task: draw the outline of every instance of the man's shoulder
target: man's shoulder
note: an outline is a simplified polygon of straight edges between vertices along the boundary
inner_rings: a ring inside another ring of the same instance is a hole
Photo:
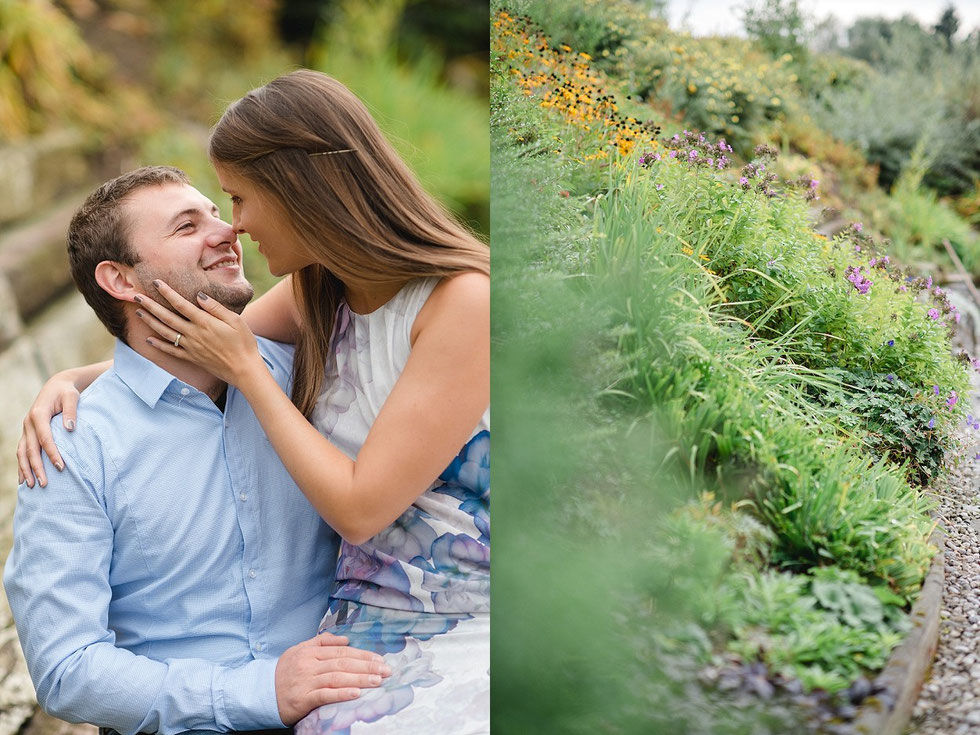
[[[63,424],[63,418],[61,414],[53,416],[50,423],[55,442],[60,447],[65,446],[69,450],[97,442],[101,434],[120,425],[120,416],[126,414],[128,408],[136,408],[140,399],[115,373],[112,368],[101,375],[87,388],[81,393],[78,403],[76,427],[74,431],[68,431]]]
[[[277,376],[278,383],[282,384],[291,377],[295,345],[279,342],[256,336],[260,353],[275,372],[282,371],[282,376]]]

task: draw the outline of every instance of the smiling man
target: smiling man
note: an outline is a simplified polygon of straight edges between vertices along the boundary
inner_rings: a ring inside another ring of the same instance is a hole
[[[149,347],[145,338],[152,333],[138,317],[140,298],[158,298],[151,281],[161,277],[190,299],[201,291],[239,313],[254,294],[242,271],[242,251],[235,232],[178,169],[148,166],[108,182],[90,196],[73,218],[68,235],[69,260],[77,287],[117,341],[113,365],[82,394],[76,429],[69,433],[55,420],[51,427],[65,462],[64,472],[49,472],[46,487],[20,485],[13,545],[3,580],[39,701],[45,711],[70,721],[92,723],[123,734],[261,730],[287,727],[318,705],[353,698],[389,673],[378,655],[346,646],[346,639],[326,635],[304,641],[316,627],[333,580],[338,541],[288,476],[244,397],[202,369]],[[285,390],[291,373],[292,348],[259,338],[260,349],[271,373]]]

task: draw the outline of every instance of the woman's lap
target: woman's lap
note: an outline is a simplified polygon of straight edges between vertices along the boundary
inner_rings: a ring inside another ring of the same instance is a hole
[[[489,733],[489,614],[448,615],[387,610],[352,603],[322,621],[320,630],[350,637],[350,645],[382,653],[393,672],[380,688],[363,690],[360,699],[319,708],[295,726],[297,735],[318,735],[322,733],[348,733],[356,735],[433,732],[451,732],[458,735]]]

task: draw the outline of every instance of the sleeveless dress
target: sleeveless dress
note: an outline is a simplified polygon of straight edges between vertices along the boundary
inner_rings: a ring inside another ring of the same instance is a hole
[[[449,735],[489,734],[489,409],[458,455],[434,483],[389,527],[359,547],[342,541],[337,567],[336,584],[318,631],[348,636],[352,646],[381,653],[393,672],[378,689],[364,689],[357,700],[319,707],[296,725],[297,735],[340,733],[356,735],[442,733]],[[325,375],[326,389],[319,398],[311,420],[321,433],[354,460],[369,430],[406,363],[410,352],[410,332],[415,319],[439,278],[414,279],[385,305],[367,315],[356,314],[343,302],[338,309],[333,346],[336,364]]]

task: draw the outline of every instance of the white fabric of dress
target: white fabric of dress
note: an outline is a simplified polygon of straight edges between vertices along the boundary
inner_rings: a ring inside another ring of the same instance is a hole
[[[318,630],[349,636],[351,645],[382,653],[394,672],[379,689],[365,689],[358,700],[320,707],[296,725],[296,734],[344,733],[354,735],[440,733],[470,735],[489,733],[489,535],[489,408],[455,459],[440,476],[392,525],[359,547],[343,541],[338,559],[336,584]],[[333,341],[334,365],[329,368],[312,419],[317,429],[348,456],[355,459],[373,423],[404,368],[411,351],[410,334],[415,318],[439,281],[438,277],[412,280],[387,303],[369,314],[355,314],[343,302],[339,307]]]

